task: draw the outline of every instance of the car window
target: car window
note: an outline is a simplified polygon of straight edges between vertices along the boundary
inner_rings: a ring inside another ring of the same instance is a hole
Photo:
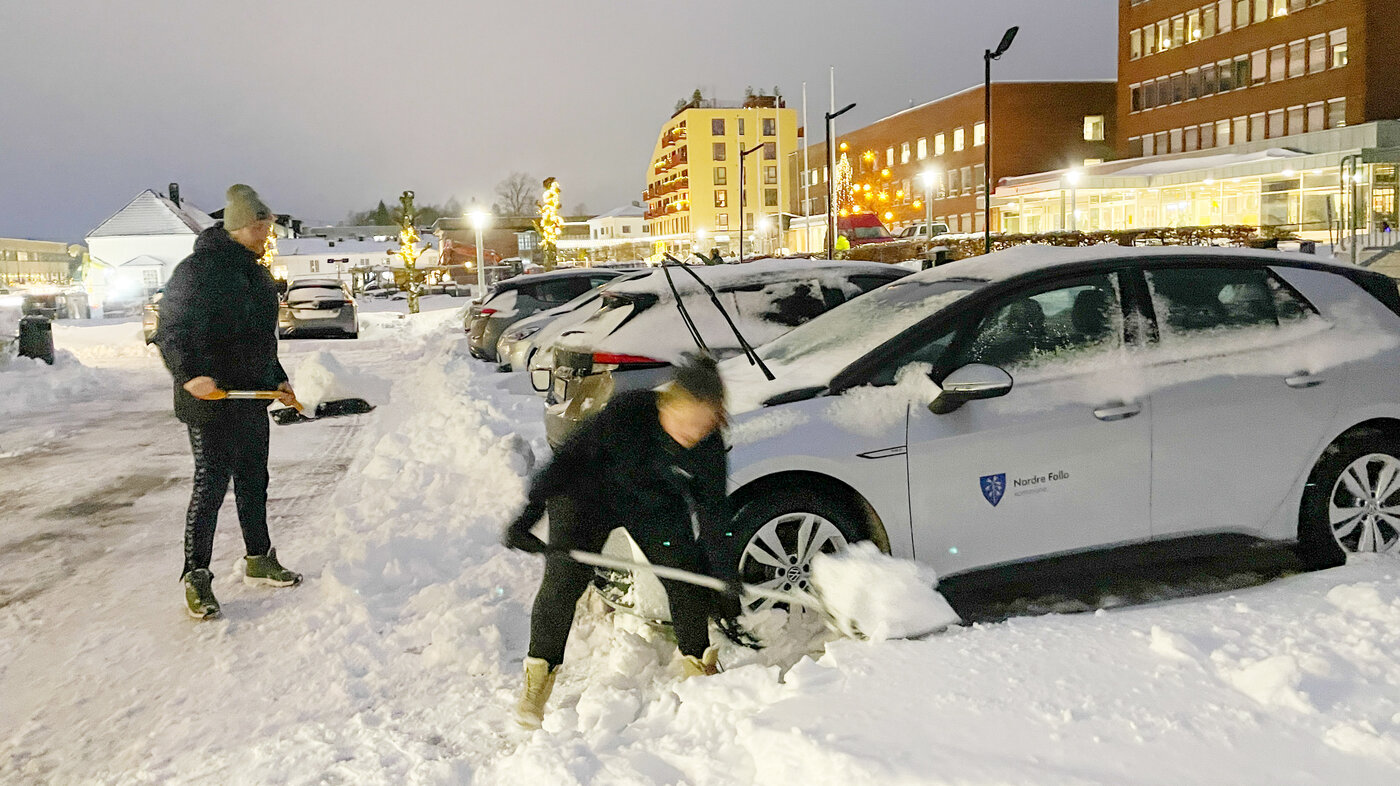
[[[1311,306],[1263,268],[1208,268],[1194,267],[1147,270],[1146,275],[1159,328],[1164,338],[1183,337],[1259,327],[1276,327],[1306,319],[1312,312]]]
[[[614,279],[615,276],[591,276],[587,278],[588,284],[588,288],[596,287]]]
[[[980,322],[953,365],[960,366],[969,363],[982,363],[1007,369],[1024,368],[1073,359],[1122,346],[1122,313],[1115,275],[1102,274],[1060,283],[1037,291],[1020,293],[995,305]]]
[[[540,302],[557,305],[565,303],[584,293],[592,286],[587,277],[568,277],[544,281],[521,288],[522,293]]]

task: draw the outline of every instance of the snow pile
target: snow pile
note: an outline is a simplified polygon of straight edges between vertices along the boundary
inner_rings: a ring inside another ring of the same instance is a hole
[[[389,386],[384,380],[366,373],[357,373],[347,370],[330,351],[321,350],[309,355],[298,364],[290,376],[299,401],[310,411],[314,411],[317,405],[325,401],[346,398],[363,398],[373,403],[382,401],[387,397]]]
[[[85,365],[69,350],[57,349],[52,367],[41,360],[17,356],[8,362],[0,363],[0,415],[9,416],[57,409],[95,400],[109,399],[116,401],[128,395],[132,389],[131,381],[127,375],[104,368],[96,368]]]
[[[898,559],[882,554],[872,542],[861,542],[838,554],[818,554],[812,562],[813,582],[826,609],[841,628],[875,641],[927,634],[960,623],[960,617],[936,589],[938,579],[929,568],[912,561]]]

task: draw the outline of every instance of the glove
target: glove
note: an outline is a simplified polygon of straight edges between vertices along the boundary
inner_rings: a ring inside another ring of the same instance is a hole
[[[532,514],[532,509],[528,509],[514,520],[506,529],[502,539],[503,544],[510,548],[528,553],[542,553],[547,550],[547,545],[530,531],[539,517],[538,513]]]

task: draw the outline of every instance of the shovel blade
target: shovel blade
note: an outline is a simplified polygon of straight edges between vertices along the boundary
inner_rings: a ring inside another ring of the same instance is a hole
[[[322,419],[362,414],[372,411],[375,407],[364,399],[356,398],[349,398],[323,402],[317,405],[313,416],[308,416],[292,407],[287,407],[271,410],[269,414],[277,425],[288,425],[311,422]]]

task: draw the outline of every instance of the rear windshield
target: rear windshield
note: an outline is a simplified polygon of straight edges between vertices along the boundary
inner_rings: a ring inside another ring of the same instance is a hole
[[[288,301],[303,301],[327,299],[346,299],[345,293],[338,288],[326,287],[296,287],[289,290],[287,297]]]
[[[890,233],[883,227],[856,227],[849,231],[851,236],[858,239],[871,239],[891,237]]]

